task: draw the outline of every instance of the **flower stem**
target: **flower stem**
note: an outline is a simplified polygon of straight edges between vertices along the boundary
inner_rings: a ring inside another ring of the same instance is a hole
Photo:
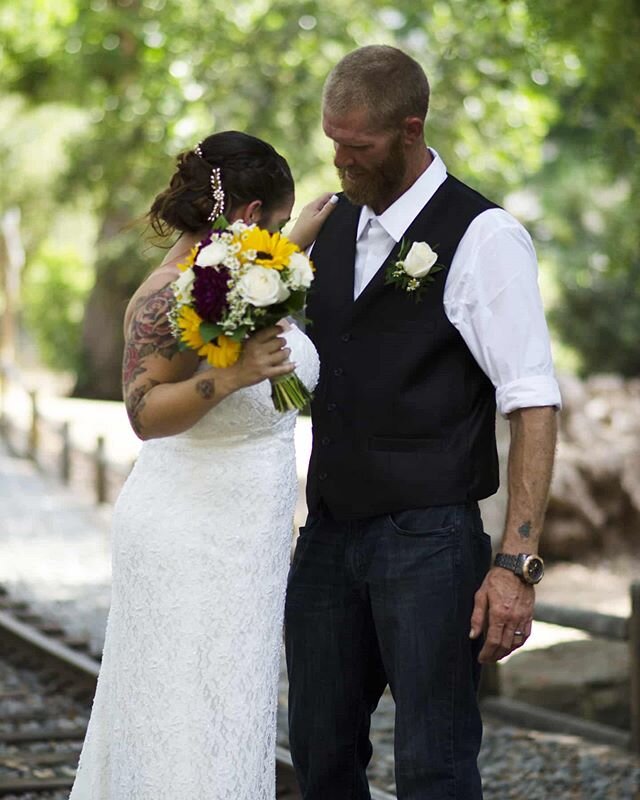
[[[291,410],[302,410],[308,403],[311,400],[312,396],[295,372],[279,378],[272,380],[272,387],[271,394],[274,406],[279,412],[285,412]]]

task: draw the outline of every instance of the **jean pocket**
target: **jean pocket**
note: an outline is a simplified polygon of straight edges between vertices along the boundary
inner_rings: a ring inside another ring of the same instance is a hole
[[[394,532],[399,535],[413,537],[443,538],[452,536],[456,529],[455,513],[444,509],[411,509],[390,513],[386,516]]]
[[[314,516],[316,515],[308,517],[304,525],[298,529],[298,538],[302,538],[310,532],[315,528],[316,528],[321,519],[320,516]]]

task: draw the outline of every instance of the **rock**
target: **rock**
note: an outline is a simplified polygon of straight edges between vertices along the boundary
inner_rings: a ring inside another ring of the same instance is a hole
[[[559,418],[559,439],[542,548],[549,559],[584,557],[597,553],[630,550],[637,551],[640,546],[640,379],[625,380],[618,375],[596,375],[583,382],[576,377],[564,375],[559,378],[564,406]]]
[[[547,560],[573,560],[585,553],[592,552],[598,546],[598,536],[593,527],[577,516],[569,517],[560,517],[555,515],[546,522],[544,535],[541,541],[540,552],[543,558]]]
[[[581,717],[593,721],[628,729],[630,725],[629,698],[629,661],[628,646],[624,643],[593,639],[561,643],[547,648],[516,653],[505,663],[500,665],[500,678],[503,695],[514,699]]]

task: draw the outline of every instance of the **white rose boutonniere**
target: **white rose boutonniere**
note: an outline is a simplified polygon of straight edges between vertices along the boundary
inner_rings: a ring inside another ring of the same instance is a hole
[[[398,260],[387,269],[386,276],[386,283],[395,285],[407,292],[412,293],[418,302],[421,298],[422,293],[429,283],[433,282],[434,274],[444,269],[442,265],[437,264],[438,254],[425,242],[406,242],[402,240]]]

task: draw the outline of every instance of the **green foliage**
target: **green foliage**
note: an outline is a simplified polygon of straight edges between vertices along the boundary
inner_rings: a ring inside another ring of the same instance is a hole
[[[91,269],[79,253],[70,247],[56,250],[49,247],[43,247],[34,256],[25,275],[23,287],[25,321],[36,342],[45,364],[53,369],[78,371],[81,346],[80,334],[85,305],[92,282]]]
[[[529,0],[528,5],[532,21],[542,37],[552,41],[562,56],[565,72],[558,70],[551,88],[564,112],[550,132],[547,143],[548,160],[534,182],[542,203],[543,217],[534,227],[541,242],[541,252],[554,262],[558,299],[549,319],[562,339],[577,351],[582,372],[617,371],[629,376],[640,374],[637,335],[640,318],[640,74],[637,44],[640,39],[640,7],[635,0],[590,0],[577,4],[564,0]]]
[[[637,306],[636,272],[640,249],[640,153],[640,61],[635,54],[640,36],[640,8],[635,0],[525,0],[439,0],[429,4],[407,0],[240,0],[232,4],[215,0],[8,0],[0,10],[0,70],[10,95],[0,101],[0,167],[21,179],[11,182],[0,204],[22,206],[29,262],[51,228],[51,217],[70,202],[96,217],[99,229],[94,247],[96,279],[84,331],[83,382],[94,389],[110,371],[113,379],[104,392],[116,396],[120,339],[114,334],[114,352],[107,361],[87,342],[92,318],[108,309],[108,331],[117,331],[127,298],[162,253],[146,247],[138,229],[128,231],[127,224],[144,214],[156,192],[166,186],[177,153],[214,130],[242,129],[268,139],[289,159],[302,197],[336,186],[331,147],[320,127],[320,96],[325,76],[340,57],[356,46],[376,42],[397,44],[423,63],[432,84],[431,112],[427,123],[427,141],[441,153],[451,171],[501,203],[508,194],[524,188],[537,196],[542,212],[532,223],[543,259],[555,272],[559,307],[552,317],[565,342],[579,349],[585,371],[612,367],[607,348],[620,353],[621,370],[635,370],[632,337],[618,328],[634,323],[627,305]],[[600,320],[601,346],[594,349],[581,324],[591,313]],[[594,210],[611,187],[623,187],[600,213],[605,228],[593,231]],[[614,296],[624,309],[611,307]],[[46,155],[52,142],[56,157]]]

